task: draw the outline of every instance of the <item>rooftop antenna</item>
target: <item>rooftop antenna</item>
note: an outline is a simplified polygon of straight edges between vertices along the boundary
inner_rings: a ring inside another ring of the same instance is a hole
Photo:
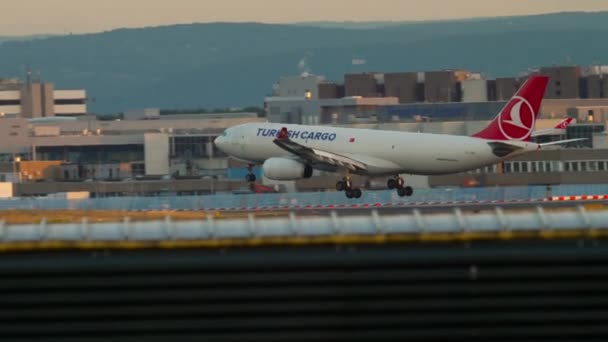
[[[28,64],[26,67],[26,82],[27,86],[30,86],[32,82],[32,74],[30,65]]]

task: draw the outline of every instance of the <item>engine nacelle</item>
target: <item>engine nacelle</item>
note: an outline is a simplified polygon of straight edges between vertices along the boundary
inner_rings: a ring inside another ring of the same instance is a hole
[[[263,165],[263,173],[267,178],[275,180],[294,180],[311,177],[313,173],[313,168],[309,165],[304,164],[292,159],[274,157],[266,160]]]

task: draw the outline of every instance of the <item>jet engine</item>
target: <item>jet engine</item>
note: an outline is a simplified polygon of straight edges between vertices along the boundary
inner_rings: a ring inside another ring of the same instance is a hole
[[[266,160],[263,165],[263,173],[267,178],[275,180],[294,180],[311,177],[313,173],[313,168],[309,165],[304,164],[298,161],[290,159],[273,157]]]

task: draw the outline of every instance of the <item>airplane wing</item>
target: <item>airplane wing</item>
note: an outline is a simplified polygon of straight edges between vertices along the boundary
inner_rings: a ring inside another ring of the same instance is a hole
[[[305,146],[289,139],[286,130],[285,133],[281,131],[276,139],[272,141],[281,148],[306,161],[312,164],[323,164],[335,167],[343,167],[353,171],[364,171],[368,168],[366,164],[353,158],[330,152]]]
[[[492,149],[493,154],[497,156],[498,157],[504,157],[518,150],[524,149],[520,146],[512,144],[506,142],[492,141],[494,142],[489,142],[488,144]]]
[[[493,154],[499,157],[504,157],[516,151],[522,150],[525,147],[519,146],[516,142],[508,141],[494,141],[487,143],[492,149]],[[539,150],[547,146],[566,144],[571,142],[587,140],[587,138],[578,138],[572,139],[562,140],[544,143],[537,144]]]
[[[540,149],[541,148],[547,146],[563,144],[572,142],[579,141],[587,140],[587,138],[574,138],[576,139],[571,139],[555,141],[551,142],[543,143],[539,144]]]

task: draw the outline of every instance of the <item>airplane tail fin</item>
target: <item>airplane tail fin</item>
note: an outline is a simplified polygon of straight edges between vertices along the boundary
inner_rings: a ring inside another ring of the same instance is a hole
[[[529,77],[490,124],[484,129],[471,136],[489,140],[506,140],[529,141],[533,130],[534,126],[546,88],[548,81],[548,77],[535,75]]]
[[[576,122],[574,118],[573,118],[570,117],[563,120],[554,127],[556,129],[566,129],[566,127],[574,121],[575,122]]]

